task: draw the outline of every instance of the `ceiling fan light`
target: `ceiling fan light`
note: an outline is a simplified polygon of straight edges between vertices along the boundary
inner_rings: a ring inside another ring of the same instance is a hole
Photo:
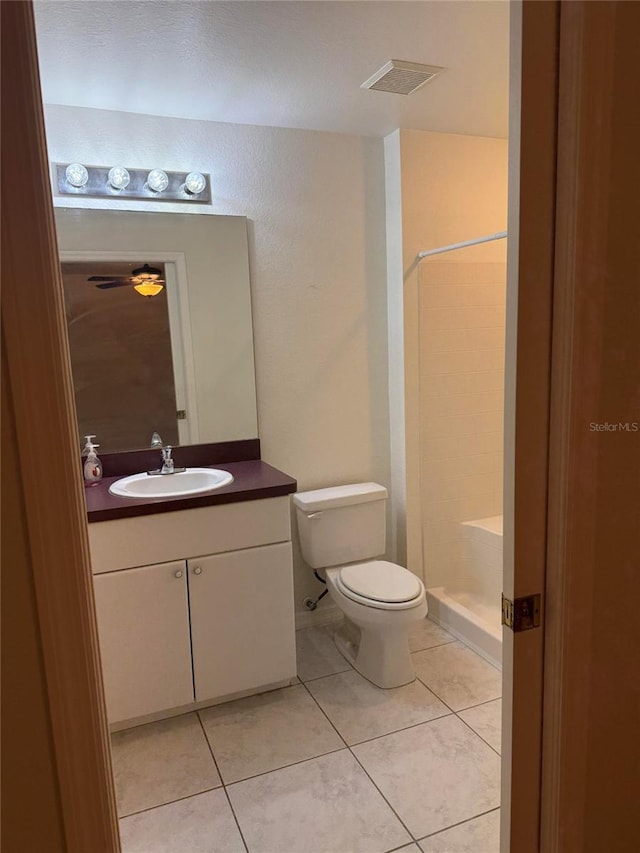
[[[190,172],[185,179],[185,190],[191,195],[198,195],[206,188],[206,179],[201,173],[195,172]]]
[[[127,169],[121,166],[113,166],[108,173],[108,184],[115,190],[123,190],[130,184],[130,175]]]
[[[162,271],[147,264],[142,265],[144,266],[133,270],[132,273],[136,280],[143,281],[154,281],[159,279]]]
[[[89,175],[85,166],[79,163],[72,163],[67,166],[65,172],[66,179],[70,185],[76,188],[83,188],[88,183]]]
[[[146,280],[134,285],[134,289],[140,294],[144,296],[151,297],[159,294],[164,289],[164,285],[150,280]]]
[[[170,182],[166,172],[160,169],[155,169],[150,171],[147,177],[147,186],[154,192],[161,192],[165,190]]]

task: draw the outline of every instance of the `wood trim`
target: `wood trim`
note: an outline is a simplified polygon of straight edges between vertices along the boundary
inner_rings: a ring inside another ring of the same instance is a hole
[[[505,403],[505,484],[504,593],[511,598],[544,591],[546,563],[547,489],[555,206],[557,55],[559,6],[557,2],[511,4],[512,45],[509,197]],[[503,727],[501,849],[537,853],[539,842],[544,628],[516,634],[503,629]]]
[[[565,707],[563,700],[563,663],[567,600],[567,532],[571,446],[570,436],[572,369],[574,338],[573,318],[576,307],[575,274],[577,230],[579,215],[576,203],[577,176],[573,162],[580,154],[578,123],[575,119],[579,105],[581,68],[580,45],[582,40],[583,14],[578,2],[572,10],[563,9],[561,33],[561,83],[559,108],[558,207],[563,210],[563,219],[557,222],[556,278],[558,282],[554,310],[552,407],[550,428],[551,438],[551,464],[549,498],[549,535],[548,550],[549,574],[545,593],[552,606],[548,608],[546,630],[544,710],[547,722],[543,734],[543,804],[541,826],[541,839],[550,851],[562,850],[558,833],[561,817],[562,720]],[[579,715],[573,723],[580,728],[584,727],[585,715]],[[575,791],[577,796],[582,786],[578,778]]]
[[[46,851],[50,853],[63,853],[65,846],[57,773],[51,733],[50,715],[33,583],[23,490],[18,461],[18,443],[14,419],[14,411],[3,343],[1,388],[2,402],[2,677],[3,692],[2,713],[2,777],[5,782],[2,788],[2,847],[8,851]],[[37,821],[33,820],[34,803],[37,803]]]
[[[74,405],[43,120],[32,6],[30,2],[0,3],[2,22],[2,109],[5,126],[12,130],[3,137],[2,243],[3,253],[2,329],[19,447],[19,461],[36,603],[66,850],[72,853],[109,853],[120,850],[96,629],[82,483],[78,472]]]
[[[638,601],[637,556],[640,552],[638,471],[640,467],[639,435],[593,433],[590,423],[640,421],[637,252],[640,229],[637,200],[640,188],[639,145],[637,35],[640,28],[640,5],[620,2],[575,2],[562,4],[561,18],[556,251],[549,502],[548,601],[545,661],[545,720],[543,762],[542,850],[551,851],[636,850],[637,844],[636,814],[640,775],[637,758],[632,756],[640,703],[637,688],[637,621],[632,618]]]

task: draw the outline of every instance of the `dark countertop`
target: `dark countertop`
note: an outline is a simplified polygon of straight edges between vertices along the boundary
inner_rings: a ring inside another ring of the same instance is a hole
[[[231,473],[235,480],[229,485],[210,492],[182,497],[139,499],[123,498],[109,494],[109,486],[124,475],[105,477],[96,484],[85,487],[85,498],[89,523],[216,505],[275,497],[291,494],[296,491],[297,485],[296,480],[258,459],[244,461],[220,463],[202,467],[214,467]]]

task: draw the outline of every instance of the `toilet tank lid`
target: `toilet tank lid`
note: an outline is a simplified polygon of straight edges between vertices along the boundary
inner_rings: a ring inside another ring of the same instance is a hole
[[[310,512],[384,499],[388,498],[388,493],[385,487],[375,483],[367,482],[326,488],[304,492],[294,493],[293,498],[294,504],[305,512]]]

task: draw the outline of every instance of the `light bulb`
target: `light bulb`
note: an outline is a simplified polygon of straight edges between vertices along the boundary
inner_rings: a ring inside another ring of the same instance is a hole
[[[166,172],[160,169],[155,169],[150,171],[147,177],[147,184],[150,189],[155,192],[161,192],[165,190],[170,182]]]
[[[111,187],[116,190],[122,190],[126,188],[130,182],[130,175],[127,169],[121,166],[113,166],[108,173],[108,182]]]
[[[197,172],[190,172],[185,179],[185,188],[188,193],[192,195],[198,195],[206,188],[206,180],[203,175]]]
[[[79,163],[74,163],[67,166],[65,174],[67,180],[74,188],[82,188],[88,183],[89,175],[85,166]]]

